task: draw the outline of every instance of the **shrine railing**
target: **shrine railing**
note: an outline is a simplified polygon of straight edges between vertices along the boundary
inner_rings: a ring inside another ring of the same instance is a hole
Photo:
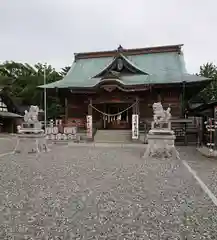
[[[176,142],[177,144],[186,145],[199,145],[202,143],[203,121],[201,117],[190,117],[186,119],[185,118],[181,118],[171,119],[171,123],[172,129],[175,133],[176,137]],[[147,134],[148,132],[151,128],[151,123],[152,119],[144,119],[139,122],[143,122],[145,124],[140,123],[140,130]],[[143,129],[141,128],[142,126],[141,125],[144,125]]]

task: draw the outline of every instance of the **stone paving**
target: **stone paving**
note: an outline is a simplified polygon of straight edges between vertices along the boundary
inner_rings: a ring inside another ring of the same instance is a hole
[[[183,165],[180,160],[157,160],[151,159],[145,160],[141,158],[142,149],[134,148],[77,147],[53,146],[52,152],[36,156],[32,154],[27,155],[19,154],[0,157],[0,239],[13,239],[17,240],[30,239],[69,239],[122,240],[133,239],[137,240],[155,239],[159,240],[192,239],[216,239],[217,233],[217,209],[211,201],[205,194],[192,176]],[[194,157],[195,152],[187,148],[187,154],[184,153],[185,148],[181,148],[181,156],[188,160]]]

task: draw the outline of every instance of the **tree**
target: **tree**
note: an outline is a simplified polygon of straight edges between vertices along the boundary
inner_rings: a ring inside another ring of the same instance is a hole
[[[44,84],[44,70],[46,77],[46,83],[50,83],[61,79],[62,77],[60,73],[59,73],[50,65],[47,66],[40,63],[38,63],[33,66],[26,63],[25,64],[21,63],[7,61],[0,65],[0,86],[2,86],[4,90],[14,101],[24,105],[37,105],[41,108],[43,108],[43,90],[37,87]],[[55,96],[51,96],[47,95],[47,103],[48,117],[57,117],[60,112],[61,106],[57,93]]]
[[[200,67],[200,70],[199,75],[202,76],[209,78],[213,80],[208,86],[199,93],[199,96],[203,98],[206,102],[210,102],[211,101],[217,100],[217,67],[212,63],[206,63]]]
[[[66,74],[67,74],[71,67],[69,66],[65,66],[67,67],[62,68],[60,73],[63,78]]]
[[[204,65],[200,66],[200,70],[199,75],[209,78],[215,78],[217,73],[217,69],[215,65],[212,63],[205,63],[207,64],[202,64]]]

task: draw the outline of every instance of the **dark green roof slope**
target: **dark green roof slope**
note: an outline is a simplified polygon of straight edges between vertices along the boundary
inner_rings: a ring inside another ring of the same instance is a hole
[[[152,84],[177,83],[184,82],[194,82],[206,80],[208,78],[200,77],[195,75],[191,75],[187,73],[185,66],[184,58],[182,53],[174,52],[159,52],[161,53],[156,53],[133,55],[127,55],[127,61],[138,69],[149,75],[141,74],[134,75],[128,76],[122,76],[121,78],[122,84],[127,85]],[[113,61],[115,56],[111,57],[102,57],[86,58],[76,59],[72,65],[70,70],[66,76],[61,80],[56,82],[41,86],[39,87],[46,88],[66,88],[71,87],[80,88],[85,87],[87,88],[96,86],[100,82],[101,78],[93,78],[96,76],[110,65]]]

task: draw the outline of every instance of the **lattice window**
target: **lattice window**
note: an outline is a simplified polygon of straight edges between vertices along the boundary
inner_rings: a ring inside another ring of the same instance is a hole
[[[3,102],[1,96],[0,99],[0,111],[3,112],[7,112],[8,110],[8,109],[5,103]]]

